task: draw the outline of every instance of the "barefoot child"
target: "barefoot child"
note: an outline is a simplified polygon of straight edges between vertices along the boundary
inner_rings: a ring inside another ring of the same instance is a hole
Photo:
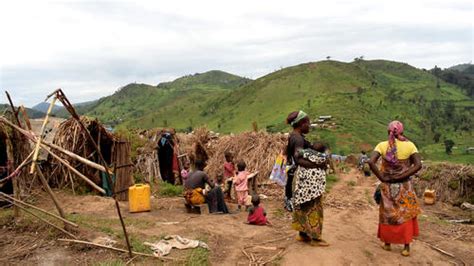
[[[247,220],[248,224],[257,225],[265,225],[270,224],[266,217],[266,213],[264,209],[260,204],[260,198],[258,195],[254,194],[251,201],[252,205],[249,209],[249,214]]]
[[[237,195],[238,205],[239,211],[241,208],[241,206],[246,206],[246,200],[248,196],[248,180],[247,178],[249,174],[250,173],[246,171],[246,165],[244,161],[240,161],[237,165],[238,173],[236,177],[235,175],[234,182],[235,188]]]

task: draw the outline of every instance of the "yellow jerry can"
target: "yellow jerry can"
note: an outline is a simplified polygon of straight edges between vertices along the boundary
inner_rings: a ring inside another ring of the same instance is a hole
[[[129,212],[139,212],[150,211],[151,209],[151,195],[150,186],[147,184],[136,184],[130,187],[129,188]]]
[[[435,190],[425,189],[424,196],[424,203],[427,205],[433,205],[435,203],[436,199],[436,195]]]

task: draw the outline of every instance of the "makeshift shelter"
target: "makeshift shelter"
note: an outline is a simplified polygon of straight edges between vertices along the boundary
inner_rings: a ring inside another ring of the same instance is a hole
[[[105,127],[97,121],[83,116],[81,120],[99,147],[102,154],[110,169],[116,169],[114,190],[118,200],[127,200],[128,187],[134,184],[132,175],[133,165],[130,159],[131,146],[128,142],[107,131]],[[79,122],[72,118],[61,123],[53,139],[53,144],[76,154],[93,162],[100,164],[100,158],[95,149],[94,145],[89,139],[86,132],[82,130]],[[73,190],[86,187],[85,183],[81,181],[74,183],[73,173],[62,164],[58,163],[54,158],[48,157],[51,163],[50,176],[51,176],[50,183],[58,187],[63,187],[67,185],[71,185]],[[95,168],[83,163],[76,161],[65,155],[60,156],[66,160],[75,168],[95,183],[110,192],[112,189],[108,187],[108,184],[104,174]]]
[[[179,156],[181,154],[185,154],[180,147],[180,141],[174,129],[150,129],[139,133],[139,137],[143,140],[143,146],[137,149],[137,157],[135,163],[137,172],[142,175],[147,182],[151,182],[152,180],[159,179],[173,183],[175,178],[179,177],[179,172],[182,168],[184,158]]]
[[[31,152],[31,147],[27,139],[16,131],[11,129],[10,127],[2,122],[0,122],[0,191],[1,191],[7,194],[13,194],[15,181],[17,183],[18,193],[21,194],[26,194],[31,190],[33,182],[27,177],[27,173],[24,171],[20,171],[14,172],[17,167],[25,160],[28,158]]]

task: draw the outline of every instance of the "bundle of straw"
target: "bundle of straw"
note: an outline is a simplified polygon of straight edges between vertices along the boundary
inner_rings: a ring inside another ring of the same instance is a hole
[[[474,165],[468,165],[448,163],[429,163],[424,165],[419,174],[420,178],[414,179],[414,185],[418,196],[422,198],[425,189],[431,189],[436,191],[437,199],[444,202],[448,202],[453,204],[471,200],[474,198]]]
[[[287,143],[287,137],[283,134],[271,134],[264,132],[247,132],[234,135],[230,135],[221,137],[216,140],[211,142],[207,147],[207,151],[210,158],[207,163],[207,172],[213,177],[223,173],[223,165],[225,161],[224,153],[228,151],[234,154],[235,162],[242,160],[247,164],[247,170],[253,172],[258,170],[258,181],[261,182],[267,180],[272,170],[276,157],[285,147]]]

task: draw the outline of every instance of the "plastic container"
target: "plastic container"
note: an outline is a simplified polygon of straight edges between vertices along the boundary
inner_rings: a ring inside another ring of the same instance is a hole
[[[150,186],[147,184],[136,184],[136,185],[129,187],[129,212],[133,213],[137,212],[141,212],[150,211],[151,209],[151,195]]]

